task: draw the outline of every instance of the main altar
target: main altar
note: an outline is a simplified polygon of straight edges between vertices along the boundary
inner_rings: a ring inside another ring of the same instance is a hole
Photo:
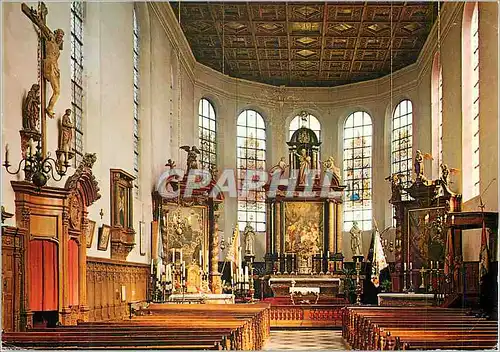
[[[320,159],[320,142],[315,132],[304,126],[294,132],[287,144],[289,149],[288,164],[283,159],[269,171],[271,181],[266,186],[267,220],[265,266],[265,283],[273,293],[273,297],[267,299],[271,304],[271,325],[279,327],[304,326],[329,327],[341,325],[341,310],[347,301],[341,295],[341,281],[344,257],[342,251],[342,198],[344,187],[340,182],[340,170],[335,164],[333,157]]]

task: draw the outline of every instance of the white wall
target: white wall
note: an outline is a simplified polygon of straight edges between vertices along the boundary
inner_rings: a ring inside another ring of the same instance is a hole
[[[152,219],[151,192],[168,158],[174,159],[180,167],[185,167],[185,154],[178,146],[197,144],[197,115],[199,98],[206,97],[214,104],[217,115],[219,170],[236,167],[236,118],[242,110],[249,108],[259,111],[267,122],[267,164],[269,168],[287,154],[288,124],[299,111],[306,110],[316,116],[322,124],[322,159],[332,154],[340,166],[342,158],[342,129],[345,118],[354,111],[365,110],[371,115],[374,128],[373,161],[373,213],[381,229],[391,225],[390,186],[384,179],[390,172],[390,154],[391,108],[403,99],[411,99],[414,107],[414,150],[432,151],[431,101],[431,70],[437,35],[434,27],[416,63],[393,74],[392,104],[389,77],[339,87],[323,88],[279,88],[229,77],[196,63],[168,3],[136,3],[141,30],[140,125],[142,142],[141,146],[140,197],[134,200],[134,224],[138,233],[138,221],[145,221],[147,256],[139,255],[139,233],[136,238],[137,245],[128,257],[129,261],[150,262],[150,223]],[[120,168],[133,174],[132,27],[133,3],[107,3],[87,2],[86,9],[84,44],[86,97],[84,123],[85,151],[96,153],[98,158],[93,170],[101,189],[101,199],[90,208],[90,218],[101,224],[110,222],[109,168]],[[20,3],[3,3],[3,33],[4,63],[2,72],[4,85],[3,102],[2,146],[9,142],[12,162],[20,159],[21,98],[36,80],[36,56],[37,38],[30,22],[20,10]],[[451,167],[461,168],[461,137],[463,128],[461,114],[461,13],[464,3],[446,3],[442,11],[442,44],[441,60],[443,67],[443,136],[444,160]],[[490,132],[498,129],[497,4],[480,3],[480,19],[481,91],[481,187],[498,175],[498,134]],[[48,3],[48,24],[51,29],[62,28],[66,34],[65,48],[60,57],[62,93],[56,107],[57,117],[70,105],[70,18],[69,3]],[[236,218],[236,199],[226,199],[220,228],[228,239]],[[14,178],[3,172],[3,203],[10,212],[14,209],[14,195],[9,183]],[[498,211],[498,187],[496,183],[483,197],[488,210]],[[48,123],[49,150],[56,149],[57,123],[51,119]],[[264,234],[257,236],[257,260],[262,260],[265,244]],[[96,235],[88,255],[109,257],[109,252],[98,251]],[[463,174],[453,179],[453,191],[461,192]],[[348,260],[350,256],[349,235],[345,232],[343,247]],[[477,198],[463,205],[466,210],[477,210]],[[370,237],[367,233],[362,244],[367,252]],[[425,173],[431,177],[431,166],[428,162]],[[476,256],[475,250],[468,254],[472,259]],[[100,209],[105,213],[102,221],[99,215]]]

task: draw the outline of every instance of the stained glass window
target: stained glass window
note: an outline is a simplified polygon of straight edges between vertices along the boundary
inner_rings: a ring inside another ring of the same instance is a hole
[[[302,127],[308,128],[314,131],[317,136],[319,141],[321,141],[321,125],[318,119],[314,116],[307,113],[303,113],[295,117],[294,117],[290,123],[289,130],[289,140],[295,131]]]
[[[133,114],[134,122],[134,174],[136,178],[135,182],[136,196],[139,196],[139,182],[140,152],[140,134],[139,111],[139,97],[140,93],[139,80],[139,54],[140,50],[139,43],[139,26],[135,6],[133,12],[133,86],[134,108]]]
[[[263,117],[257,112],[253,110],[245,110],[238,116],[237,123],[237,161],[238,183],[240,189],[247,176],[247,170],[258,170],[265,171],[266,149],[266,130]],[[240,193],[238,201],[238,221],[240,230],[243,230],[248,221],[256,231],[262,232],[266,232],[266,214],[265,193],[263,189],[258,189]]]
[[[71,4],[71,79],[73,120],[75,128],[74,143],[75,159],[75,166],[77,166],[82,159],[83,153],[83,101],[84,97],[83,80],[83,41],[84,19],[84,9],[85,3],[80,1],[73,1]]]
[[[471,48],[472,70],[470,84],[472,85],[471,98],[472,107],[471,116],[471,123],[468,129],[472,139],[472,145],[470,149],[472,153],[472,172],[470,176],[472,180],[472,192],[471,197],[479,195],[480,177],[480,166],[479,155],[480,151],[479,142],[479,66],[479,37],[478,14],[478,5],[476,1],[472,15],[471,26]]]
[[[372,227],[372,120],[370,115],[365,112],[359,111],[349,115],[344,124],[344,137],[343,144],[344,158],[343,162],[344,182],[346,186],[344,200],[344,230],[349,231],[355,220],[358,224],[359,228],[363,230],[370,230]]]
[[[216,114],[213,105],[208,100],[203,98],[199,103],[199,142],[201,154],[200,161],[203,168],[210,170],[213,165],[216,165]]]
[[[410,100],[402,100],[396,107],[393,113],[392,120],[391,154],[391,174],[399,174],[402,186],[406,188],[410,186],[412,181],[412,116],[413,112],[412,108],[412,104]],[[402,194],[402,200],[409,200],[409,195],[403,191]]]

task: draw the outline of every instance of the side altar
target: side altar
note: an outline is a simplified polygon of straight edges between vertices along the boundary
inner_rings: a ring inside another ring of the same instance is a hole
[[[200,153],[196,147],[181,146],[187,153],[187,170],[176,169],[175,162],[169,159],[166,165],[169,169],[165,172],[153,195],[153,227],[150,301],[158,303],[224,303],[233,302],[235,297],[222,295],[221,275],[218,271],[219,245],[218,225],[219,205],[223,199],[222,193],[216,190],[216,170],[203,170],[196,157]],[[192,177],[199,178],[205,182],[199,182],[194,188]]]

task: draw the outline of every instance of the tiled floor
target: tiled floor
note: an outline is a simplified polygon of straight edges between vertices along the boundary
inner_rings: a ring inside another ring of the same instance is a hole
[[[271,331],[270,338],[262,350],[342,350],[346,350],[347,348],[343,340],[341,331],[337,330],[278,330],[274,331]]]

